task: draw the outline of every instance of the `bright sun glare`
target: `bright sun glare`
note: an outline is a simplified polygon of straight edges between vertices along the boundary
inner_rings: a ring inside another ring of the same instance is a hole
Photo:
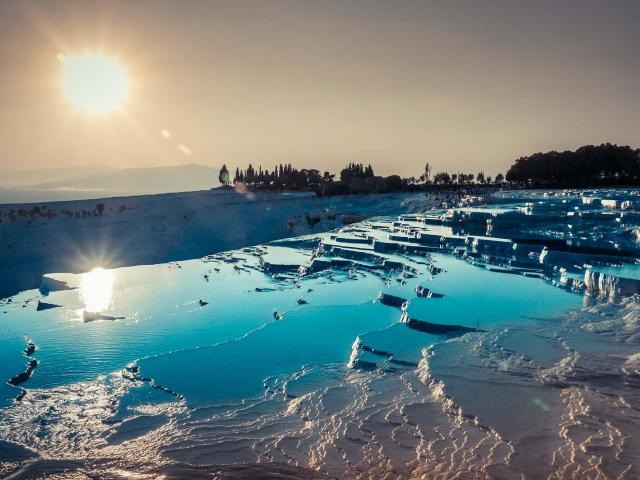
[[[85,306],[85,311],[94,313],[98,313],[107,309],[110,306],[113,289],[113,271],[107,270],[98,267],[86,273],[82,274],[81,278],[80,293]]]
[[[87,53],[79,55],[59,55],[58,58],[62,66],[62,72],[60,81],[63,92],[70,102],[78,109],[92,113],[109,113],[121,107],[129,95],[129,79],[123,66],[115,60],[99,53]]]

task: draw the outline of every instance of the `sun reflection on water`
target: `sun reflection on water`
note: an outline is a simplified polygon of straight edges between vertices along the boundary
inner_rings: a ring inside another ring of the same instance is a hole
[[[80,290],[81,296],[84,303],[86,312],[98,313],[107,309],[111,302],[113,287],[113,272],[99,267],[93,269],[89,272],[85,273],[81,275]]]

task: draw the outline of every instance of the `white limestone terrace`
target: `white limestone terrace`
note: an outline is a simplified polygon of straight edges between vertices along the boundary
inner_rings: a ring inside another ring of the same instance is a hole
[[[229,190],[104,200],[99,211],[84,215],[92,202],[67,202],[38,207],[38,213],[15,206],[0,210],[17,219],[0,223],[0,231],[14,233],[2,236],[3,277],[15,290],[22,284],[20,276],[30,269],[38,275],[47,271],[75,271],[95,265],[112,266],[179,260],[290,236],[325,230],[369,216],[402,213],[395,222],[372,221],[326,237],[322,244],[337,251],[369,250],[388,253],[398,250],[446,251],[460,255],[487,268],[502,268],[555,280],[565,286],[616,298],[635,294],[640,287],[637,259],[640,253],[636,234],[638,214],[634,211],[613,211],[597,202],[584,202],[584,192],[508,192],[489,200],[489,205],[435,210],[441,199],[417,194],[317,198],[303,194],[287,195],[267,193],[248,198]],[[289,258],[285,263],[272,253],[262,260],[271,267],[293,272],[299,263],[289,248],[281,253]],[[636,191],[615,191],[616,198],[634,198]],[[39,279],[30,278],[29,286],[39,285]],[[19,246],[8,240],[20,236]]]
[[[2,307],[6,310],[0,372],[8,379],[24,368],[25,331],[35,348],[33,377],[17,386],[5,385],[7,405],[0,416],[0,437],[12,448],[29,445],[41,456],[23,451],[10,470],[25,476],[66,468],[79,475],[125,478],[135,471],[145,479],[181,470],[193,474],[231,464],[251,476],[257,464],[276,472],[286,464],[294,475],[327,475],[339,478],[434,478],[434,472],[445,478],[635,478],[640,470],[638,405],[638,295],[617,299],[591,294],[578,284],[562,281],[563,274],[583,275],[595,258],[590,253],[543,236],[518,243],[487,229],[485,212],[459,216],[453,224],[443,212],[364,221],[324,233],[306,235],[176,263],[115,269],[108,322],[83,322],[81,293],[59,288],[82,286],[82,275],[47,275],[48,296],[35,291],[23,292]],[[60,306],[38,311],[37,300]],[[602,253],[602,268],[617,269]],[[526,229],[526,216],[516,217]]]
[[[83,272],[98,266],[107,268],[131,265],[153,264],[201,257],[211,253],[263,243],[276,239],[329,230],[375,215],[394,215],[427,210],[438,203],[438,197],[428,197],[423,194],[394,194],[317,197],[312,194],[263,192],[244,194],[218,189],[218,190],[60,202],[0,205],[0,299],[24,289],[37,287],[43,274],[50,272]]]
[[[538,269],[548,277],[560,275],[562,284],[615,299],[640,292],[640,247],[638,240],[640,213],[632,208],[633,202],[626,200],[638,197],[638,190],[598,191],[604,197],[615,197],[626,209],[613,210],[599,202],[584,202],[585,195],[580,191],[529,192],[509,192],[497,195],[486,207],[461,208],[421,215],[400,216],[409,241],[445,248],[465,247],[458,252],[482,262],[495,263],[514,269]],[[434,225],[449,231],[429,231]]]

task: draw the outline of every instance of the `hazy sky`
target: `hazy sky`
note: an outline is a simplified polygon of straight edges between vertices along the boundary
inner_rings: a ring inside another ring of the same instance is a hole
[[[419,175],[426,160],[436,169],[503,172],[513,159],[523,154],[608,141],[640,147],[640,1],[497,1],[337,0],[121,1],[0,1],[0,168],[82,165],[147,166],[195,162],[207,165],[260,163],[271,168],[277,161],[335,171],[348,161],[371,162],[379,174]],[[99,117],[75,111],[61,93],[57,55],[97,50],[118,58],[131,76],[132,91],[123,112]],[[161,135],[163,128],[172,134],[169,140]]]

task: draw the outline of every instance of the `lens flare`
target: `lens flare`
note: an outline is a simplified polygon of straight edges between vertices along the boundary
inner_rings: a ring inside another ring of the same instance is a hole
[[[180,144],[179,143],[178,148],[184,155],[188,156],[192,155],[192,150],[188,147],[182,144]]]

